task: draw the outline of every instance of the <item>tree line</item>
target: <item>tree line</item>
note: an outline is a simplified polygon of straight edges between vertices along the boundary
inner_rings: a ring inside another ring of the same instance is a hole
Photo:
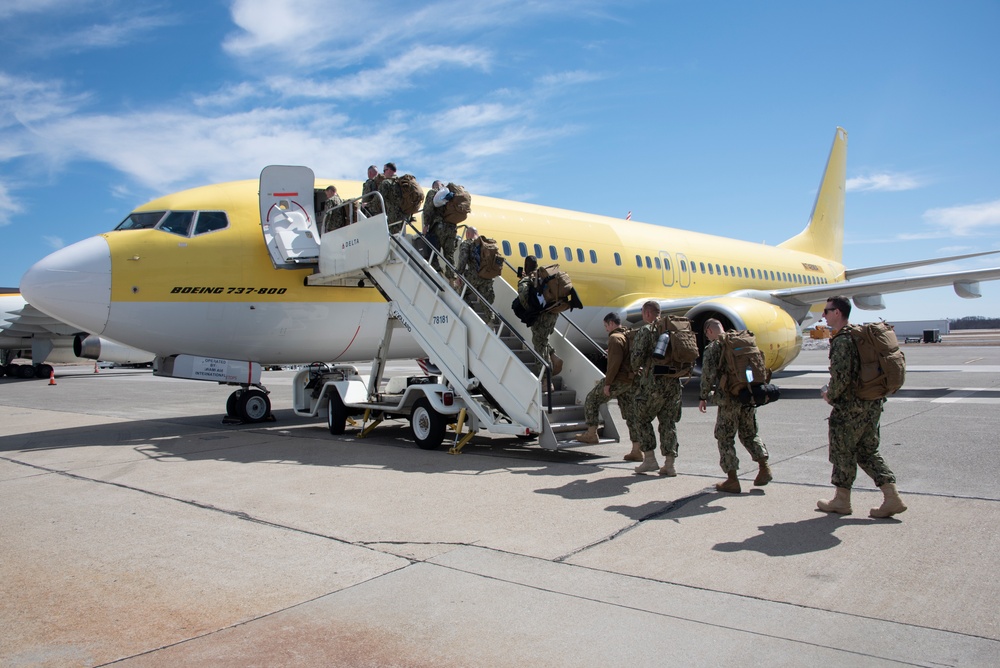
[[[959,319],[949,319],[950,327],[951,330],[962,329],[1000,329],[1000,318],[993,318],[981,316],[967,316]]]

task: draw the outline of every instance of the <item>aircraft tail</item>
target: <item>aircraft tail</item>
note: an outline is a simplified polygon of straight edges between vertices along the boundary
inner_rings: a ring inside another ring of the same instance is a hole
[[[838,127],[810,220],[805,229],[797,235],[780,244],[781,248],[811,253],[841,263],[843,252],[844,205],[846,170],[847,134],[843,128]]]

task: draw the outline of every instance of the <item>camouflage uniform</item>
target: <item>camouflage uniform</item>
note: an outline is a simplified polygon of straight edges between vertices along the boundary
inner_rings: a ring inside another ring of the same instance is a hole
[[[493,304],[495,297],[493,279],[478,277],[478,263],[471,250],[476,244],[475,240],[465,239],[460,245],[458,255],[457,270],[486,300],[488,304]],[[493,324],[495,315],[476,296],[471,290],[466,290],[464,299],[480,316],[488,324]]]
[[[456,250],[458,245],[457,228],[455,224],[446,222],[441,217],[440,222],[436,229],[436,233],[441,252],[445,259],[450,263],[454,263]],[[446,265],[444,271],[446,278],[452,279],[455,275],[450,266]],[[441,215],[440,211],[444,207],[436,207],[439,211],[438,216]]]
[[[634,393],[633,409],[636,425],[636,440],[643,452],[655,450],[656,440],[652,427],[652,420],[657,418],[661,455],[676,457],[678,453],[676,424],[681,418],[681,379],[653,375],[655,362],[651,356],[658,336],[655,323],[649,323],[636,330],[631,347],[631,363],[637,374]]]
[[[829,460],[833,466],[831,480],[834,486],[850,489],[855,481],[858,466],[870,476],[878,487],[896,482],[896,478],[878,451],[880,440],[880,419],[885,399],[866,400],[856,397],[856,386],[860,371],[860,361],[856,345],[845,326],[832,338],[829,353],[831,378],[828,386],[827,399],[832,405],[829,421]]]
[[[324,203],[323,213],[324,233],[338,229],[347,225],[346,211],[339,211],[334,217],[333,210],[343,204],[343,202],[339,195],[335,194]]]
[[[737,433],[742,444],[752,456],[753,461],[760,463],[768,458],[768,452],[758,435],[755,406],[744,405],[735,398],[718,388],[719,382],[724,371],[721,340],[712,341],[705,349],[702,358],[702,372],[699,399],[706,401],[713,394],[718,410],[714,434],[717,440],[720,454],[720,466],[724,472],[738,471],[739,463],[735,448],[735,437]]]
[[[373,178],[365,181],[362,187],[362,196],[375,192],[379,192],[379,186],[385,177],[380,174]],[[370,198],[364,200],[364,206],[367,216],[371,217],[382,212],[382,208],[378,198]]]
[[[584,409],[585,420],[588,427],[597,426],[600,421],[599,407],[613,398],[617,399],[619,407],[626,422],[631,422],[630,408],[633,402],[632,393],[632,379],[634,375],[631,368],[626,339],[626,328],[618,327],[609,334],[608,345],[608,368],[604,379],[596,384],[585,398]],[[605,386],[609,388],[609,396],[604,393]]]
[[[410,219],[409,215],[405,214],[401,208],[402,200],[400,189],[394,176],[390,178],[385,178],[379,185],[379,191],[382,195],[385,206],[389,232],[395,234],[401,231],[405,227],[405,223]]]
[[[531,327],[533,347],[545,362],[549,361],[553,349],[549,343],[549,338],[556,326],[558,314],[547,311],[539,313],[534,323]],[[518,283],[518,295],[522,305],[530,311],[536,311],[539,307],[537,303],[533,304],[529,302],[529,296],[534,293],[531,289],[535,280],[535,273],[521,277]]]
[[[436,250],[440,250],[441,246],[440,235],[442,231],[441,227],[443,224],[442,209],[433,206],[433,199],[439,190],[431,189],[427,192],[421,214],[423,233],[430,243]],[[438,255],[435,253],[431,255],[430,263],[433,268],[440,272],[440,263]]]

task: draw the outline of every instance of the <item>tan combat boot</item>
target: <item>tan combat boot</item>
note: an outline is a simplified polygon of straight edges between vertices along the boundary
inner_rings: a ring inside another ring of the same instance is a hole
[[[597,426],[592,426],[588,425],[587,431],[576,435],[575,438],[578,442],[589,444],[599,444],[599,438],[597,434]]]
[[[674,477],[677,475],[674,464],[675,461],[675,457],[671,455],[664,455],[664,465],[659,470],[659,476]]]
[[[643,462],[633,470],[638,474],[645,474],[643,473],[658,471],[659,465],[656,459],[655,450],[643,451]]]
[[[758,462],[759,464],[759,471],[753,482],[754,486],[766,486],[773,478],[771,470],[768,464],[768,460],[765,458]]]
[[[642,453],[639,442],[631,442],[632,450],[622,458],[626,461],[641,462],[643,459]]]
[[[884,495],[884,500],[879,508],[874,508],[870,510],[870,517],[875,518],[886,518],[904,512],[907,508],[900,497],[894,483],[888,483],[880,487]]]
[[[552,375],[554,376],[560,374],[563,367],[563,362],[562,358],[558,357],[553,351],[550,355],[550,359],[552,367]]]
[[[823,512],[847,515],[852,514],[851,502],[850,500],[851,492],[850,488],[835,487],[835,497],[829,502],[821,500],[817,502],[817,507]]]
[[[733,470],[728,472],[728,477],[726,481],[716,484],[715,486],[718,491],[735,494],[741,493],[741,487],[737,475],[737,471]]]

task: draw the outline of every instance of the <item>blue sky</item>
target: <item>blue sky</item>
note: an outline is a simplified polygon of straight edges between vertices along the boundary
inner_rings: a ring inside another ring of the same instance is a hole
[[[306,164],[324,177],[362,179],[367,165],[392,160],[426,184],[438,177],[460,183],[477,193],[620,217],[631,211],[635,220],[776,244],[800,231],[807,221],[836,126],[849,131],[845,263],[856,267],[1000,248],[1000,51],[996,46],[1000,4],[994,1],[867,0],[758,2],[641,0],[497,0],[418,2],[303,0],[136,1],[130,0],[6,0],[0,4],[0,268],[0,285],[16,286],[28,266],[58,247],[110,229],[135,206],[162,194],[205,183],[257,177],[265,164]],[[1000,315],[1000,282],[983,283],[984,299],[961,301],[949,288],[885,296],[890,320]],[[929,270],[1000,266],[1000,255]]]

